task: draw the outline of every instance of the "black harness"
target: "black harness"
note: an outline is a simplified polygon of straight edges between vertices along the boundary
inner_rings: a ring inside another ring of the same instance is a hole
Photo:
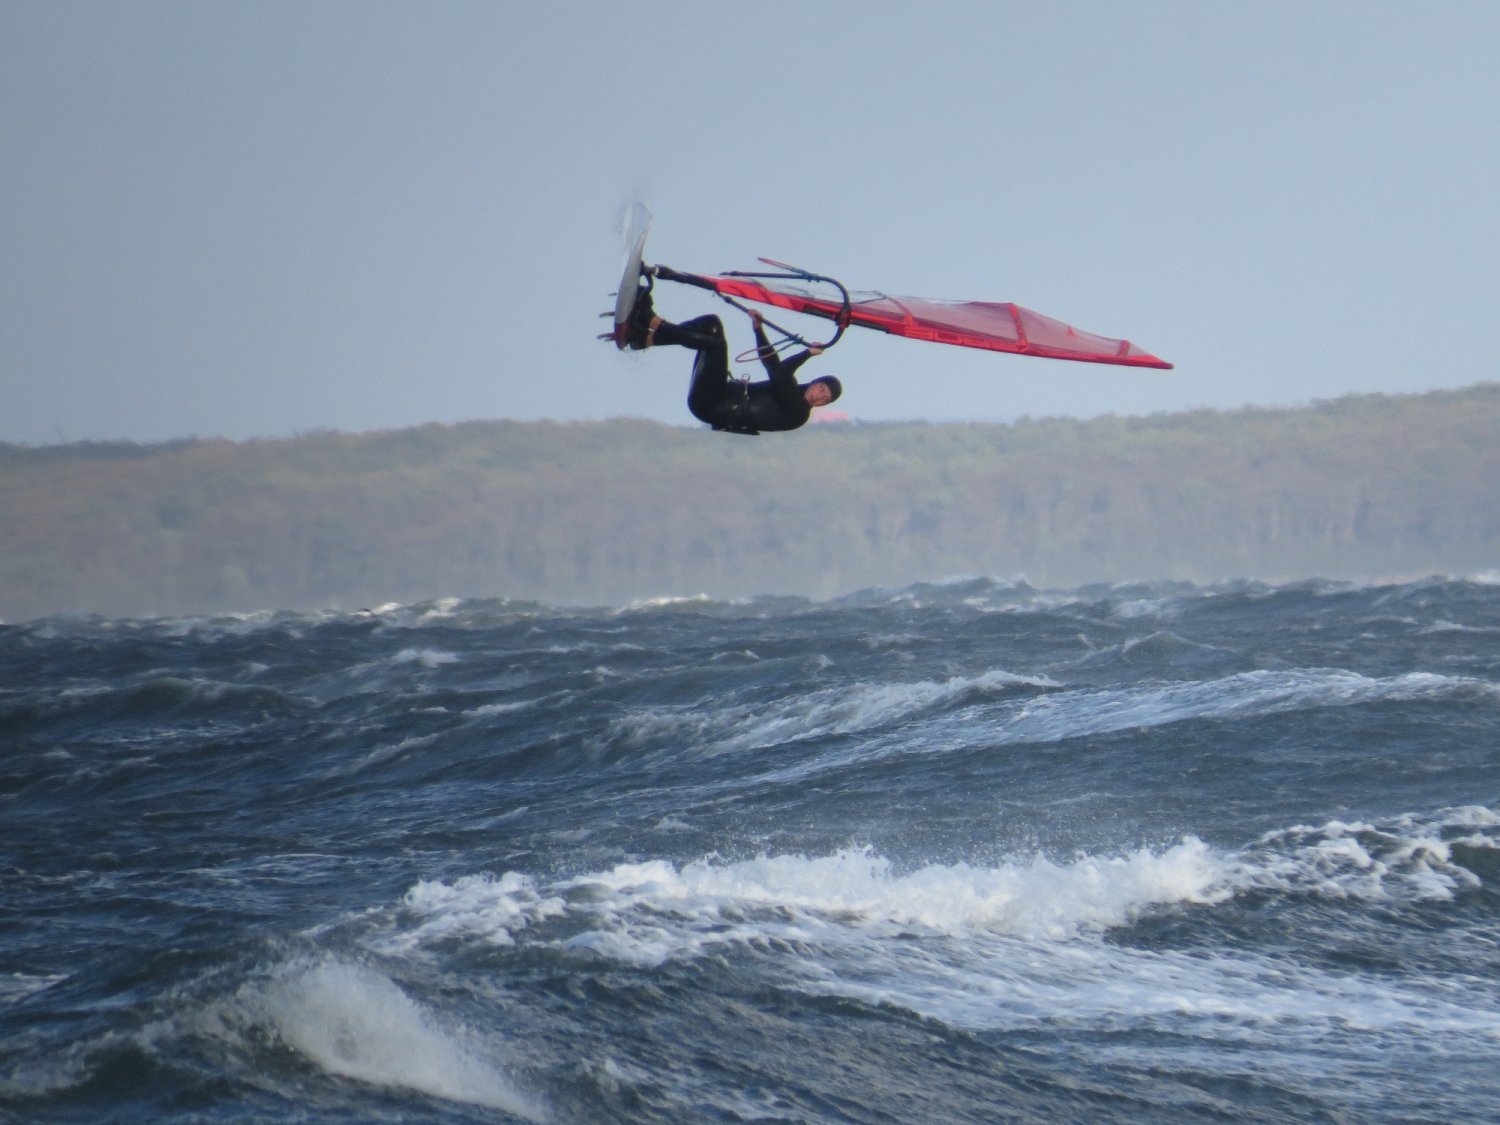
[[[736,378],[731,381],[739,385],[739,397],[731,406],[726,399],[726,403],[739,420],[716,423],[712,426],[713,431],[752,436],[760,436],[761,431],[754,428],[744,421],[749,412],[749,379]]]

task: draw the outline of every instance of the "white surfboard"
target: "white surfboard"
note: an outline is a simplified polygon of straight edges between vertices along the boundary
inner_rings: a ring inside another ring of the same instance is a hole
[[[612,337],[618,349],[626,349],[629,333],[628,322],[641,288],[641,271],[644,249],[652,218],[651,213],[643,204],[638,202],[631,205],[627,230],[627,251],[617,292]]]

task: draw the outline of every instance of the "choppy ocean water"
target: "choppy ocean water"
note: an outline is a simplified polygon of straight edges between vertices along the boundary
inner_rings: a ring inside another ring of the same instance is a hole
[[[47,620],[0,627],[0,1119],[20,1121],[848,1122],[1145,1121],[1482,1121],[1500,1118],[1500,588],[1494,577],[1387,585],[1148,585],[1049,592],[983,580],[865,592],[840,600],[677,601],[586,611],[492,601],[451,601],[362,612],[161,620]]]

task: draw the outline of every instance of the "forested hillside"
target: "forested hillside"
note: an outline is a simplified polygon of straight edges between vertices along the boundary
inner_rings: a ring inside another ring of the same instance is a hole
[[[1362,395],[1300,409],[984,424],[832,424],[751,439],[632,420],[589,423],[480,422],[366,434],[321,433],[283,440],[0,447],[0,619],[13,620],[57,612],[137,615],[268,608],[353,607],[454,595],[602,604],[658,595],[796,593],[822,598],[861,587],[970,574],[1026,578],[1038,587],[1141,578],[1356,577],[1495,569],[1500,560],[1500,383],[1401,398]]]

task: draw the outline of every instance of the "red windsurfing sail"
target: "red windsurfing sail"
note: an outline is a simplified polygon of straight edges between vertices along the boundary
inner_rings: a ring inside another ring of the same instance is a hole
[[[748,300],[909,338],[1009,353],[1075,361],[1167,369],[1173,366],[1124,340],[1109,338],[1078,330],[1060,321],[1011,303],[952,301],[890,296],[882,293],[850,291],[847,314],[842,299],[831,299],[795,282],[734,275],[709,276],[679,274],[674,278],[714,290],[726,297]]]

